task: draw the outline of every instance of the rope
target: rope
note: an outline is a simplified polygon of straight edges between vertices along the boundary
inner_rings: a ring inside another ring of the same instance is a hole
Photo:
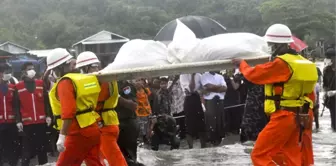
[[[238,107],[244,106],[247,104],[243,103],[245,104],[240,104],[226,107],[224,107],[224,111],[226,109]],[[179,116],[173,117],[174,119],[178,119],[186,117],[184,116],[186,115],[183,115]]]

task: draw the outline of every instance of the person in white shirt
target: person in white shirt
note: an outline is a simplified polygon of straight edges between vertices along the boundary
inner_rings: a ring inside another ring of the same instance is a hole
[[[225,126],[224,119],[225,119],[224,108],[224,101],[225,93],[227,88],[226,83],[223,76],[218,74],[215,72],[207,72],[202,75],[201,79],[201,83],[203,87],[205,93],[204,93],[203,97],[205,101],[205,109],[206,107],[205,115],[205,119],[206,127],[208,134],[208,138],[211,143],[215,146],[219,145],[220,144],[225,132],[224,130]]]
[[[201,148],[205,148],[206,144],[206,133],[205,126],[204,113],[203,111],[201,99],[198,91],[200,91],[202,87],[201,82],[201,74],[197,73],[193,73],[195,74],[184,74],[180,76],[180,82],[181,86],[185,93],[186,97],[185,96],[184,107],[185,117],[186,129],[187,135],[186,136],[189,147],[191,150],[193,147],[193,138],[198,137],[200,138],[201,146]]]

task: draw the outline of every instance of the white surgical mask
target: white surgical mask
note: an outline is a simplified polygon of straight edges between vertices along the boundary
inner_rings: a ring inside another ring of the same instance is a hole
[[[12,74],[4,74],[2,79],[5,81],[9,81],[12,77]]]
[[[325,58],[324,62],[326,66],[328,66],[332,65],[332,63],[331,59]]]
[[[32,70],[28,70],[27,73],[27,77],[32,79],[33,78],[34,78],[36,74],[35,70],[31,69]]]

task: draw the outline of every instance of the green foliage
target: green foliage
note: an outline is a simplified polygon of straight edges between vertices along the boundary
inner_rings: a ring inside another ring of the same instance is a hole
[[[4,41],[9,40],[30,48],[40,49],[58,47],[69,47],[74,43],[98,32],[102,30],[106,30],[132,38],[140,38],[149,39],[153,38],[162,26],[166,23],[178,17],[189,15],[201,15],[210,17],[218,21],[228,28],[229,32],[234,32],[243,31],[256,33],[260,35],[264,34],[268,26],[274,23],[283,23],[288,25],[292,30],[295,35],[302,39],[306,39],[308,43],[314,45],[315,41],[321,38],[331,41],[335,41],[335,23],[336,17],[334,0],[219,0],[0,0],[0,41]]]

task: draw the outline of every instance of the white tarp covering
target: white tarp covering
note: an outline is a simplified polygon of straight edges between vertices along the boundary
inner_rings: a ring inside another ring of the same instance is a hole
[[[109,64],[105,69],[102,70],[105,72],[109,72],[120,69],[127,69],[140,67],[153,66],[157,66],[170,64],[168,60],[167,59],[168,50],[166,46],[162,43],[151,40],[146,40],[136,39],[128,42],[123,45],[119,51],[113,63]]]
[[[127,79],[137,77],[144,77],[179,74],[197,72],[203,72],[213,70],[221,70],[233,67],[230,60],[234,58],[255,59],[254,63],[262,62],[269,57],[267,44],[262,37],[251,33],[230,33],[218,35],[202,39],[197,39],[194,33],[186,26],[177,19],[177,27],[174,36],[173,41],[167,46],[163,43],[151,40],[142,40],[138,39],[132,40],[122,46],[113,63],[109,64],[106,68],[99,72],[98,76],[107,79]]]

